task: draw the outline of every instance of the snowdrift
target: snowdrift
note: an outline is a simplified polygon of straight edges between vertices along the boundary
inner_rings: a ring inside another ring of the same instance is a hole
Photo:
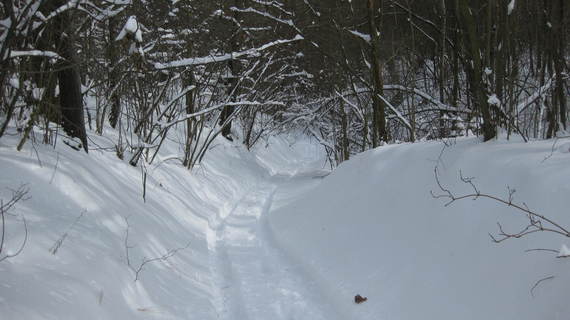
[[[556,253],[547,251],[524,251],[537,248],[560,249],[562,244],[570,244],[570,239],[547,233],[535,233],[521,239],[511,239],[498,244],[493,243],[487,233],[496,234],[498,221],[507,232],[518,232],[528,224],[528,218],[509,207],[484,199],[458,201],[445,208],[445,200],[433,198],[429,191],[439,192],[433,173],[437,165],[441,183],[457,194],[472,192],[471,187],[460,180],[460,172],[466,177],[474,177],[474,183],[480,191],[508,199],[508,188],[516,190],[513,196],[515,202],[522,203],[566,226],[570,226],[569,204],[570,186],[570,160],[567,144],[560,141],[553,148],[553,141],[526,143],[500,141],[481,143],[473,137],[450,142],[447,148],[440,142],[395,145],[382,147],[359,155],[344,163],[320,184],[297,201],[272,212],[268,219],[276,240],[289,256],[309,275],[341,319],[568,319],[570,314],[568,299],[570,292],[570,259],[556,259]],[[358,293],[369,300],[355,305],[354,298]]]
[[[49,146],[28,144],[23,152],[16,152],[17,136],[3,138],[0,142],[0,199],[8,200],[12,190],[24,185],[29,189],[28,200],[18,203],[7,218],[5,252],[13,254],[25,237],[21,215],[27,220],[28,238],[23,251],[16,257],[0,262],[0,319],[219,319],[219,291],[211,247],[216,240],[213,232],[227,208],[261,180],[270,177],[269,169],[260,163],[282,168],[284,164],[296,165],[288,159],[306,154],[302,144],[296,154],[285,139],[274,139],[272,144],[258,147],[259,161],[238,142],[231,143],[221,138],[216,140],[202,165],[190,173],[171,155],[180,154],[175,136],[163,146],[160,159],[151,165],[146,165],[148,172],[146,203],[142,198],[142,170],[116,158],[112,150],[113,132],[107,132],[108,138],[92,135],[92,149],[89,154],[75,151],[60,142],[55,149]],[[161,259],[172,250],[177,251],[167,259]],[[144,260],[158,259],[141,266]]]

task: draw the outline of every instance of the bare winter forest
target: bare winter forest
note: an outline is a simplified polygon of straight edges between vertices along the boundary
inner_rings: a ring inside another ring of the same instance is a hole
[[[567,258],[570,233],[568,211],[570,64],[570,2],[566,0],[1,0],[0,7],[0,319],[8,319],[306,319],[570,319],[565,301],[570,293],[567,259],[545,262],[540,253]],[[487,258],[502,266],[478,266]],[[493,282],[501,288],[487,296]],[[462,271],[474,276],[465,284]],[[455,205],[460,215],[447,215]],[[497,244],[509,253],[497,253]]]
[[[30,139],[55,145],[58,136],[75,136],[87,152],[89,145],[85,128],[102,135],[107,124],[121,132],[115,142],[117,157],[128,156],[131,164],[136,166],[142,158],[151,163],[169,129],[182,126],[187,133],[182,158],[188,168],[199,162],[218,133],[232,140],[232,129],[243,131],[239,138],[249,149],[264,135],[300,126],[324,144],[333,163],[339,163],[356,153],[385,143],[466,135],[470,131],[489,140],[502,130],[528,138],[549,138],[566,129],[568,86],[567,42],[569,10],[565,0],[539,1],[465,1],[333,1],[303,0],[281,1],[4,1],[1,8],[2,110],[0,138],[11,124],[21,132],[18,149]],[[42,129],[43,137],[32,134],[34,126]],[[205,134],[205,127],[217,127]]]

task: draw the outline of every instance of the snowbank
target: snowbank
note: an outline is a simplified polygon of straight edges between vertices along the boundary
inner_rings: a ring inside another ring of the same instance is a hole
[[[494,244],[487,233],[496,234],[498,220],[508,232],[516,232],[527,225],[528,219],[511,208],[484,199],[466,200],[444,207],[445,201],[431,197],[430,190],[438,191],[434,175],[434,166],[438,166],[442,183],[458,193],[471,191],[470,186],[460,181],[459,172],[475,178],[474,182],[481,191],[508,198],[508,187],[515,189],[514,200],[521,202],[566,226],[570,226],[568,195],[570,191],[570,159],[567,153],[552,147],[553,141],[525,143],[499,141],[482,144],[475,139],[461,139],[442,150],[442,142],[406,144],[383,147],[363,153],[344,163],[318,186],[299,200],[273,211],[268,219],[276,240],[293,260],[308,273],[340,319],[568,319],[570,308],[568,302],[570,274],[570,259],[556,259],[556,252],[541,251],[524,253],[526,249],[541,248],[559,249],[562,243],[570,244],[570,240],[546,232]],[[353,303],[357,293],[369,300],[361,304]],[[539,279],[555,276],[541,282],[530,292]]]
[[[181,154],[176,143],[167,141],[158,160],[148,167],[146,203],[142,199],[141,168],[136,168],[118,159],[112,151],[102,151],[95,147],[87,154],[75,151],[59,141],[57,148],[37,144],[32,147],[28,144],[23,152],[16,152],[17,136],[0,139],[0,199],[10,199],[10,190],[24,184],[29,188],[29,200],[18,203],[12,213],[25,216],[28,227],[28,240],[22,253],[14,258],[0,262],[0,319],[215,319],[219,317],[219,291],[212,253],[215,236],[213,232],[227,208],[260,180],[269,177],[268,170],[257,161],[255,153],[248,153],[240,143],[231,143],[221,138],[215,141],[203,164],[190,173],[171,154]],[[15,251],[24,237],[23,225],[17,216],[8,216],[6,250]],[[275,147],[260,146],[258,152],[267,166],[274,165],[271,154],[282,154],[275,161],[286,162],[284,148],[291,150],[285,139],[276,139]],[[112,139],[91,135],[92,145],[112,148],[113,132],[106,132]],[[144,260],[162,257],[171,250],[182,248],[168,259],[146,263],[137,275],[137,271]],[[132,269],[128,267],[126,246],[129,247],[129,258]]]

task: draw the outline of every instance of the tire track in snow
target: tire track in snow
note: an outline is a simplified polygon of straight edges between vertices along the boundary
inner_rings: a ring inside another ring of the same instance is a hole
[[[245,192],[242,196],[230,203],[231,212],[220,212],[218,223],[214,226],[215,240],[212,248],[214,283],[217,289],[215,303],[219,318],[227,320],[292,319],[330,320],[339,316],[323,298],[314,282],[304,277],[300,267],[291,264],[286,257],[275,245],[264,217],[270,212],[275,196],[280,194],[280,186],[286,183],[303,183],[302,179],[289,178],[275,178],[262,181],[254,188]]]

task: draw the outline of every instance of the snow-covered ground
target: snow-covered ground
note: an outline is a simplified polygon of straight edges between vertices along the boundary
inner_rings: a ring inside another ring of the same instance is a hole
[[[432,198],[430,191],[440,193],[434,177],[434,168],[437,164],[442,184],[457,194],[472,192],[471,187],[460,181],[460,170],[465,177],[476,177],[473,181],[480,191],[508,199],[508,187],[515,190],[513,200],[570,227],[570,157],[568,140],[559,140],[553,149],[553,141],[525,143],[501,141],[481,143],[475,137],[450,142],[444,151],[442,142],[434,142],[386,146],[359,155],[344,163],[318,186],[302,197],[272,213],[269,220],[278,245],[300,265],[309,278],[313,279],[337,316],[332,319],[570,319],[570,259],[556,259],[556,253],[548,251],[524,251],[537,248],[557,250],[564,244],[570,244],[570,238],[544,233],[532,234],[525,238],[507,240],[499,244],[493,243],[488,235],[498,232],[497,222],[501,223],[506,232],[518,232],[528,224],[529,219],[512,208],[484,199],[458,201],[444,208],[446,200]],[[357,306],[352,300],[357,293],[369,300]],[[537,281],[546,278],[531,291]]]
[[[16,153],[14,146],[18,140],[9,137],[0,141],[0,198],[8,200],[13,189],[25,184],[29,191],[27,201],[18,203],[12,213],[26,217],[28,232],[27,242],[22,254],[0,263],[0,319],[133,319],[146,318],[169,319],[258,319],[273,313],[272,318],[304,317],[313,314],[326,314],[326,310],[319,311],[304,300],[312,294],[304,285],[305,281],[274,248],[263,219],[269,209],[281,202],[290,202],[306,189],[314,187],[327,172],[323,169],[325,161],[319,147],[292,136],[273,139],[267,144],[260,144],[252,154],[239,144],[220,139],[213,145],[203,164],[191,173],[169,155],[179,152],[175,143],[168,143],[163,150],[164,157],[149,167],[146,202],[142,198],[141,170],[117,159],[114,153],[93,148],[88,155],[71,149],[61,142],[56,149],[38,144]],[[19,216],[7,216],[6,253],[15,252],[24,238],[24,228]],[[162,257],[174,249],[176,253],[167,259],[145,263],[137,274],[143,261]],[[109,146],[109,140],[93,135],[94,145]]]
[[[202,165],[190,173],[169,155],[180,153],[173,142],[165,146],[160,160],[149,167],[146,202],[142,201],[141,170],[117,159],[113,152],[92,149],[89,154],[74,151],[62,143],[55,148],[39,145],[15,152],[16,137],[0,139],[0,198],[9,199],[11,189],[26,183],[30,199],[17,205],[12,213],[26,217],[29,238],[20,256],[0,262],[0,319],[225,319],[229,320],[266,319],[569,319],[570,260],[557,258],[555,253],[542,251],[525,253],[525,249],[542,248],[558,249],[570,240],[543,233],[494,245],[487,234],[495,232],[497,220],[511,232],[525,226],[527,221],[519,212],[484,199],[466,200],[444,207],[444,200],[431,198],[430,190],[437,191],[433,170],[437,164],[442,183],[458,193],[470,190],[459,179],[459,170],[472,177],[481,191],[507,196],[507,186],[516,189],[515,199],[568,226],[570,144],[562,140],[552,149],[552,141],[525,143],[498,141],[483,144],[474,138],[459,140],[443,150],[441,141],[387,146],[358,155],[328,175],[322,150],[314,141],[300,135],[275,137],[248,153],[240,144],[217,139]],[[25,233],[18,215],[7,217],[7,249],[16,250]],[[95,143],[106,148],[110,143],[106,138],[91,136]],[[168,259],[146,262],[137,274],[142,261],[161,257],[177,249]],[[368,301],[355,305],[354,295],[367,296]],[[530,293],[537,280],[551,276],[555,278],[543,281]]]

